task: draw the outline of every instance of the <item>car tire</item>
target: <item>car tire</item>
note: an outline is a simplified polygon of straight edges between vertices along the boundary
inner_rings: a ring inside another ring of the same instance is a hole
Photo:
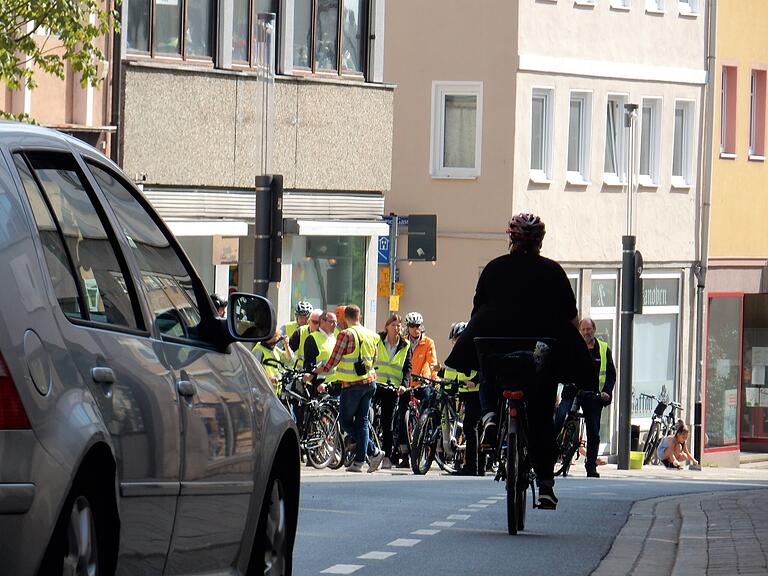
[[[295,535],[296,513],[294,509],[297,504],[290,501],[290,479],[279,469],[274,469],[270,476],[262,505],[253,548],[251,567],[248,572],[249,576],[290,576],[292,572],[292,558]]]

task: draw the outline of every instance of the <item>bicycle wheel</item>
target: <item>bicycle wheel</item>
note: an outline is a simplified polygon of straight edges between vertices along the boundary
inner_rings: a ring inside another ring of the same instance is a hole
[[[327,467],[334,460],[335,446],[335,431],[336,415],[329,407],[323,406],[318,409],[312,416],[307,426],[307,431],[305,439],[305,444],[309,463],[315,468],[320,469]]]
[[[414,434],[414,441],[411,447],[411,466],[415,475],[422,475],[426,474],[432,464],[435,454],[435,428],[434,419],[430,417],[430,414],[423,414],[417,425]]]
[[[517,434],[518,446],[517,450],[519,465],[518,469],[517,496],[516,502],[517,510],[517,527],[518,531],[524,530],[525,524],[526,507],[527,493],[530,481],[528,475],[529,465],[527,457],[527,452],[525,448],[525,442],[522,434]]]
[[[557,457],[554,475],[558,475],[567,476],[569,468],[573,460],[573,458],[578,448],[578,421],[568,418],[565,423],[557,439]]]
[[[650,464],[652,459],[654,458],[657,447],[660,441],[659,428],[658,422],[654,421],[651,425],[646,438],[644,449],[645,454],[643,463],[646,465]]]
[[[336,421],[334,433],[334,450],[333,455],[328,467],[334,470],[340,469],[344,464],[345,460],[344,445],[344,436],[340,428],[340,425]]]
[[[518,458],[518,441],[516,433],[509,433],[507,438],[506,457],[507,522],[508,526],[508,533],[515,536],[518,532],[518,521],[519,509],[518,498],[520,494],[518,486],[519,479],[518,476],[519,463]]]

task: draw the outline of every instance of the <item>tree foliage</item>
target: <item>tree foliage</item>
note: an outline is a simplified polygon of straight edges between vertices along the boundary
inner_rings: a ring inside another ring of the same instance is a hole
[[[107,8],[103,0],[0,0],[0,79],[9,89],[18,90],[25,86],[32,89],[36,87],[35,74],[38,70],[64,80],[67,63],[75,73],[79,73],[81,86],[97,86],[102,78],[102,66],[106,66],[104,52],[98,45],[99,40],[110,32],[110,27],[116,20],[116,12]]]

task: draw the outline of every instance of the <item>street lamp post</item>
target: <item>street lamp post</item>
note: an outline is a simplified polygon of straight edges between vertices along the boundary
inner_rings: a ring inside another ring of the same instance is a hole
[[[636,248],[635,225],[635,132],[638,105],[629,103],[624,105],[625,113],[625,128],[628,132],[627,191],[627,212],[626,233],[622,238],[621,308],[620,327],[620,362],[619,366],[620,380],[619,392],[618,469],[625,470],[629,468],[631,425],[633,341],[633,328],[635,308]]]

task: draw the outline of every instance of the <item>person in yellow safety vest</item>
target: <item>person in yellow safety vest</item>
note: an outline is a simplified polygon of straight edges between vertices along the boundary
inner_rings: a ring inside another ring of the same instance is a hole
[[[308,324],[309,317],[313,309],[313,305],[309,301],[299,300],[295,307],[295,320],[287,323],[280,329],[283,335],[289,339],[290,339],[293,335],[300,327]]]
[[[600,442],[600,425],[602,408],[610,404],[616,379],[616,371],[612,357],[611,351],[607,343],[596,337],[596,325],[591,318],[585,317],[579,323],[578,329],[586,343],[596,371],[598,375],[599,397],[585,397],[580,400],[584,416],[587,439],[585,466],[587,477],[601,477],[597,471],[599,446]],[[556,414],[556,431],[559,431],[567,413],[571,406],[575,391],[573,386],[563,387],[562,398]]]
[[[271,339],[265,342],[259,342],[253,347],[252,352],[258,361],[262,364],[266,374],[269,378],[274,390],[276,394],[280,394],[281,389],[280,380],[282,374],[280,369],[277,367],[263,364],[265,359],[273,359],[284,363],[286,359],[285,353],[276,345],[282,340],[287,348],[287,340],[282,334],[280,330],[277,330]]]
[[[293,365],[294,370],[304,366],[305,354],[305,345],[307,340],[311,334],[319,329],[319,318],[323,311],[320,309],[313,309],[309,316],[308,323],[295,331],[289,340],[289,347],[295,354]]]
[[[383,449],[386,455],[382,464],[382,468],[387,469],[392,467],[392,460],[396,460],[397,456],[393,451],[398,447],[393,447],[393,425],[397,426],[398,438],[406,438],[405,423],[404,419],[399,419],[398,423],[393,422],[394,411],[399,393],[406,403],[409,396],[402,396],[409,384],[411,371],[412,355],[410,343],[401,336],[402,324],[402,317],[394,312],[386,321],[384,331],[380,333],[377,350],[377,359],[375,368],[377,376],[377,387],[373,402],[379,402],[381,407]],[[403,454],[407,456],[407,442]],[[401,407],[401,413],[405,413]]]
[[[473,370],[468,374],[459,372],[445,365],[439,374],[445,382],[457,382],[459,396],[464,405],[463,431],[465,438],[465,460],[463,468],[453,471],[452,475],[469,476],[484,476],[485,468],[485,455],[479,451],[479,426],[481,418],[481,405],[479,395],[479,382],[477,372]],[[458,339],[459,335],[466,329],[467,322],[463,321],[452,323],[448,337],[454,345]]]
[[[368,472],[374,472],[381,464],[385,456],[384,451],[378,449],[369,438],[368,428],[369,410],[376,387],[376,378],[375,365],[379,335],[360,324],[361,316],[360,308],[355,305],[348,305],[344,312],[347,328],[341,331],[328,361],[314,369],[313,373],[320,375],[336,369],[336,378],[341,384],[340,408],[339,421],[342,428],[357,445],[353,463],[346,470],[350,472],[362,472],[367,455],[369,464]],[[325,385],[319,385],[319,392],[325,392]]]
[[[335,345],[336,341],[335,328],[337,324],[337,319],[335,313],[331,312],[323,311],[319,318],[319,330],[311,333],[305,344],[303,370],[310,372],[316,366],[328,361]],[[305,376],[305,382],[312,382],[310,389],[310,395],[314,396],[316,391],[316,386],[323,384],[329,385],[335,381],[335,371],[333,370],[321,376]]]

